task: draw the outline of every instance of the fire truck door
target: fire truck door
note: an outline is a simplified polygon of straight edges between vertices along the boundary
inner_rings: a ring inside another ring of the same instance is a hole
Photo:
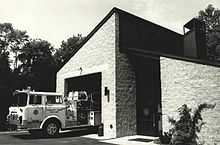
[[[36,121],[36,122],[38,121],[42,121],[43,117],[43,106],[41,105],[31,105],[31,106],[29,110],[30,114],[29,112],[30,118],[29,116],[30,120],[31,121]]]
[[[63,104],[61,99],[60,96],[46,96],[46,100],[44,110],[44,117],[51,116],[49,115],[54,115],[59,116],[59,117],[64,119],[65,118],[66,106]]]
[[[30,108],[29,109],[29,121],[39,123],[37,122],[41,122],[43,118],[43,109],[42,100],[42,96],[38,95],[30,95],[30,99],[29,104]]]

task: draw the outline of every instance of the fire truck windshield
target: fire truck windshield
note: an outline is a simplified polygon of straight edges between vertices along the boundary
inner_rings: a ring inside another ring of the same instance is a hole
[[[25,93],[17,93],[18,94],[15,94],[16,99],[17,97],[17,105],[21,107],[24,106],[28,105],[27,104],[27,94]]]

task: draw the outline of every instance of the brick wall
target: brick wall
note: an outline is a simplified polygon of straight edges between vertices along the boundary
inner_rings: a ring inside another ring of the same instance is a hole
[[[102,72],[102,80],[101,85],[102,89],[102,121],[104,124],[104,136],[111,138],[116,136],[116,106],[115,102],[116,88],[115,89],[116,84],[115,77],[116,79],[115,62],[116,62],[115,58],[115,14],[113,14],[107,21],[84,45],[61,69],[57,74],[57,89],[56,87],[57,92],[64,93],[65,79],[82,75],[85,75],[98,72]],[[107,102],[107,98],[104,94],[104,87],[108,87],[110,94],[110,100],[111,101]],[[82,72],[80,74],[80,67],[82,68]],[[109,128],[111,124],[113,128]]]
[[[206,123],[200,135],[200,139],[209,143],[220,143],[220,68],[211,66],[204,65],[188,62],[172,59],[162,57],[160,60],[161,64],[161,77],[162,99],[163,125],[163,131],[167,131],[170,127],[166,117],[170,116],[175,118],[177,114],[177,108],[186,103],[190,107],[195,108],[198,104],[206,102],[207,103],[216,103],[216,107],[212,110],[208,110],[203,113],[203,118]]]
[[[116,16],[116,121],[117,129],[116,127],[117,133],[117,137],[132,135],[136,134],[136,91],[135,72],[134,67],[128,55],[124,53],[120,53],[119,50],[119,32],[120,34],[119,25],[119,18],[117,14]]]

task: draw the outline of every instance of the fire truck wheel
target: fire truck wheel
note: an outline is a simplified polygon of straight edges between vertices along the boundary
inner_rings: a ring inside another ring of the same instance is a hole
[[[45,134],[46,135],[51,137],[54,136],[58,135],[60,127],[59,126],[59,125],[56,120],[51,120],[47,122],[46,123],[44,126],[43,130]]]

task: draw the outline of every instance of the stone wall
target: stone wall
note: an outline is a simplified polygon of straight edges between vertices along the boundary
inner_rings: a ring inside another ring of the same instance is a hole
[[[136,88],[135,73],[134,66],[131,61],[131,60],[127,54],[119,52],[119,32],[120,34],[119,25],[119,18],[116,12],[116,123],[117,127],[116,129],[117,133],[117,137],[132,135],[136,134]]]
[[[101,86],[102,94],[102,123],[104,123],[104,136],[107,137],[112,138],[116,137],[116,106],[115,102],[116,88],[115,89],[116,84],[115,77],[116,79],[115,62],[116,62],[115,58],[115,41],[116,43],[115,36],[115,14],[113,14],[94,35],[90,38],[74,56],[61,68],[57,74],[57,86],[56,91],[59,92],[64,93],[65,79],[79,76],[86,75],[98,72],[101,72],[102,78]],[[106,87],[110,90],[109,103],[106,96],[104,96],[104,89]],[[82,71],[79,70],[82,68]]]
[[[198,104],[203,103],[216,103],[216,107],[212,110],[208,110],[203,113],[203,118],[206,123],[202,129],[200,136],[201,140],[211,144],[216,143],[220,143],[220,68],[211,66],[198,64],[189,62],[172,59],[161,57],[160,61],[161,65],[161,77],[162,99],[163,125],[163,131],[168,131],[170,126],[167,117],[169,116],[173,117],[177,117],[177,110],[181,105],[186,104],[190,107],[195,108]]]

